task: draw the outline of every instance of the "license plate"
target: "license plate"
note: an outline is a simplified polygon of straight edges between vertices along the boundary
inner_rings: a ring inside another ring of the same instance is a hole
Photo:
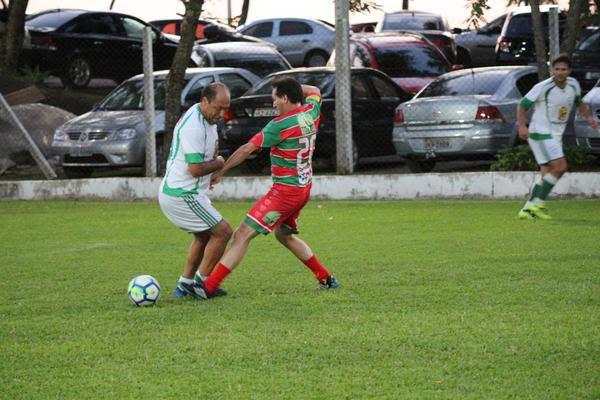
[[[92,155],[92,153],[81,149],[73,149],[70,151],[70,155],[76,157],[88,157]]]
[[[424,146],[426,150],[435,150],[446,149],[450,148],[450,140],[446,138],[427,138],[429,139],[424,139]]]
[[[278,115],[277,110],[273,108],[256,108],[254,112],[254,116],[257,117],[273,117]]]

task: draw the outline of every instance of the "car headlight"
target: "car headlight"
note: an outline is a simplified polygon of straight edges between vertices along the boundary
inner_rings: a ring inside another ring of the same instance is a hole
[[[62,141],[66,140],[66,131],[64,127],[63,126],[59,126],[55,131],[53,138],[54,141]]]
[[[128,140],[133,139],[136,135],[136,130],[133,128],[128,128],[124,129],[121,129],[116,132],[116,139],[119,140]]]

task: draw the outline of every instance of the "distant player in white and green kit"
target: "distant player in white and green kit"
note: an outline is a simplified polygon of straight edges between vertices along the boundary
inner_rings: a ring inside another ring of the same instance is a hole
[[[598,129],[598,125],[586,104],[582,103],[580,86],[576,79],[569,76],[571,72],[571,62],[569,56],[561,55],[552,62],[553,76],[537,84],[527,93],[518,106],[517,114],[519,138],[527,141],[540,168],[541,176],[535,181],[528,200],[518,214],[519,219],[551,219],[545,206],[544,202],[551,190],[568,168],[563,152],[562,138],[572,106],[576,106],[580,114],[585,117],[594,129]],[[526,111],[533,107],[529,129],[526,124]]]
[[[224,159],[218,155],[218,137],[215,123],[222,117],[230,104],[230,93],[226,86],[220,83],[213,83],[204,88],[201,95],[201,102],[194,105],[182,116],[175,127],[166,172],[161,184],[158,196],[160,207],[166,217],[175,225],[193,236],[183,271],[173,294],[176,299],[190,293],[194,281],[202,280],[209,275],[221,257],[232,234],[231,226],[212,205],[206,193],[209,189],[212,173],[224,167]],[[214,295],[225,295],[225,291],[221,290]]]

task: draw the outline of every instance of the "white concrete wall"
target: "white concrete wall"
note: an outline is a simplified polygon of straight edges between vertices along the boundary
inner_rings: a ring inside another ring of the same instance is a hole
[[[537,173],[529,172],[475,172],[473,173],[448,173],[379,175],[323,176],[315,177],[312,194],[313,198],[339,200],[383,200],[440,198],[520,199],[525,198]],[[101,199],[121,201],[142,200],[156,200],[160,178],[98,178],[96,179],[41,181],[0,181],[0,199],[5,200],[87,199]],[[270,177],[225,177],[222,184],[218,185],[210,197],[216,200],[239,200],[256,199],[266,193],[271,183]],[[589,198],[600,197],[600,173],[568,173],[559,182],[550,196],[556,198]]]

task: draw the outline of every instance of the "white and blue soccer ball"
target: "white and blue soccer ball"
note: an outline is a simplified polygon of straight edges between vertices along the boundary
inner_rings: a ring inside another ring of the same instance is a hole
[[[161,289],[157,280],[150,275],[140,275],[131,280],[128,287],[128,297],[135,305],[140,307],[153,305],[160,299]]]

